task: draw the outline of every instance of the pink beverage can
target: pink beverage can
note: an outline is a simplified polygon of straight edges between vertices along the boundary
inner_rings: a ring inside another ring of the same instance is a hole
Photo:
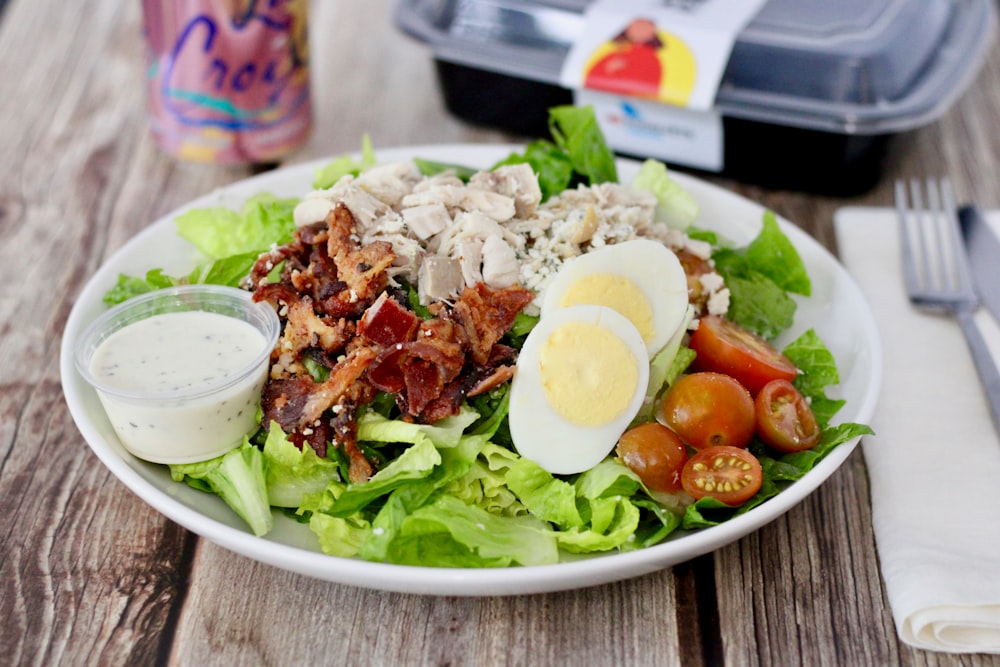
[[[182,159],[225,164],[269,163],[277,161],[300,146],[308,136],[312,122],[309,79],[307,26],[308,0],[142,0],[148,63],[148,103],[152,136],[165,151]]]

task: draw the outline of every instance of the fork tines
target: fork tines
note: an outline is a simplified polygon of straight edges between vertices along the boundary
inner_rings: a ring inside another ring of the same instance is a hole
[[[902,225],[900,232],[902,242],[904,278],[911,299],[916,303],[928,306],[948,306],[957,301],[968,303],[976,299],[960,236],[956,208],[950,182],[946,179],[927,179],[923,188],[919,180],[911,179],[908,189],[904,181],[896,181],[895,188],[897,212]]]

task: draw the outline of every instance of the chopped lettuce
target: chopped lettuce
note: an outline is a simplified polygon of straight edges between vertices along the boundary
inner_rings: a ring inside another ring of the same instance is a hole
[[[253,252],[259,253],[267,249],[273,244],[282,244],[290,241],[295,228],[293,213],[298,200],[278,198],[269,194],[259,194],[247,200],[239,212],[224,207],[193,209],[179,215],[175,220],[178,234],[189,241],[208,257],[215,260]]]
[[[178,235],[186,239],[211,260],[196,267],[188,276],[174,277],[164,274],[161,268],[150,270],[143,278],[120,275],[115,286],[103,296],[104,303],[113,305],[147,292],[188,283],[201,283],[236,286],[248,275],[259,255],[272,245],[289,242],[295,228],[293,214],[297,199],[281,199],[269,194],[259,194],[247,200],[240,211],[219,207],[192,209],[180,214],[175,220]]]
[[[442,173],[451,172],[464,182],[468,182],[479,170],[475,168],[457,164],[434,161],[418,158],[414,158],[413,161],[422,175],[427,176],[434,176]]]
[[[340,480],[338,464],[333,460],[321,458],[308,445],[300,448],[291,442],[278,424],[272,420],[263,448],[263,454],[267,464],[265,477],[268,497],[272,506],[292,508],[299,508],[307,495],[318,493],[326,489],[330,482]]]
[[[781,230],[774,213],[766,210],[763,219],[763,228],[757,236],[745,249],[744,256],[747,263],[753,267],[755,271],[767,277],[785,291],[806,296],[811,295],[811,284],[806,268],[793,244]]]
[[[649,159],[644,161],[632,183],[632,188],[652,192],[657,197],[656,219],[670,227],[682,230],[689,229],[698,216],[700,208],[696,200],[671,177],[665,164],[657,160]]]
[[[245,438],[243,445],[232,450],[225,454],[207,461],[187,464],[173,464],[169,466],[174,481],[187,483],[194,488],[219,495],[234,512],[243,519],[257,536],[265,535],[273,526],[273,516],[267,492],[265,477],[265,459],[263,453]]]
[[[376,159],[371,140],[368,134],[362,136],[362,147],[360,160],[355,160],[351,155],[341,155],[316,170],[312,186],[316,189],[328,189],[344,176],[349,175],[357,175],[376,164]]]
[[[577,107],[570,105],[554,107],[549,110],[549,130],[555,142],[567,155],[575,172],[581,176],[590,184],[618,181],[616,161],[613,151],[608,147],[592,106]]]
[[[764,214],[762,232],[744,249],[721,248],[712,253],[716,269],[725,279],[731,297],[727,318],[768,339],[772,339],[792,325],[797,305],[788,292],[809,296],[811,285],[804,265],[799,255],[778,225],[774,214],[769,211]]]
[[[559,556],[555,535],[546,522],[533,516],[500,517],[477,507],[464,504],[456,498],[443,494],[435,497],[433,501],[417,509],[403,520],[397,537],[389,547],[387,555],[391,563],[444,567],[505,567],[513,564],[526,565],[540,565],[557,563]]]
[[[835,414],[844,404],[845,400],[828,398],[824,390],[828,387],[839,384],[840,380],[834,357],[813,329],[809,329],[783,349],[783,354],[803,372],[793,382],[801,393],[809,399],[811,407],[821,427],[826,426]]]
[[[693,361],[694,353],[682,343],[689,327],[694,318],[695,314],[694,306],[688,305],[685,315],[678,329],[664,347],[651,359],[647,390],[641,407],[633,423],[637,423],[652,420],[655,407],[655,400],[662,390],[669,384]]]
[[[136,296],[156,290],[175,286],[181,283],[178,279],[165,275],[161,269],[152,269],[142,278],[120,274],[116,283],[103,297],[103,302],[110,306],[116,305]]]

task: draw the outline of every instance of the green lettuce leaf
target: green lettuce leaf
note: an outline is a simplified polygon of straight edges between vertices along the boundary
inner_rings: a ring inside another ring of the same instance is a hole
[[[785,291],[806,296],[811,295],[811,283],[801,258],[793,244],[781,230],[773,211],[766,211],[763,218],[763,226],[761,232],[746,248],[744,257],[754,270],[768,278]]]
[[[656,196],[658,204],[656,210],[656,220],[676,229],[685,230],[691,227],[698,215],[700,208],[696,200],[679,184],[670,176],[666,165],[657,160],[647,159],[642,164],[631,185],[633,188],[650,192]]]
[[[576,505],[576,490],[573,485],[554,476],[529,459],[521,458],[508,469],[505,476],[508,488],[515,494],[534,516],[558,525],[563,528],[580,527],[584,524]]]
[[[307,495],[319,493],[326,489],[330,482],[340,480],[339,467],[336,461],[321,458],[307,445],[300,449],[291,442],[278,424],[272,420],[263,449],[263,454],[267,463],[265,475],[268,497],[272,506],[294,508],[300,507]]]
[[[366,134],[362,136],[361,159],[356,161],[351,155],[343,155],[318,168],[314,175],[313,185],[314,189],[327,189],[331,187],[345,175],[357,175],[376,164],[376,160],[370,136]]]
[[[375,474],[366,482],[359,484],[349,484],[329,512],[332,516],[348,517],[378,498],[411,481],[425,478],[437,464],[441,462],[441,456],[431,439],[425,436],[418,436],[417,441]]]
[[[242,446],[236,448],[221,456],[202,462],[186,464],[173,464],[169,466],[173,480],[179,482],[184,481],[194,488],[215,493],[239,516],[243,519],[258,537],[269,532],[273,526],[273,517],[267,493],[265,477],[265,459],[263,453],[245,438]]]
[[[437,490],[466,475],[470,470],[479,453],[486,444],[486,440],[480,436],[466,436],[461,439],[456,446],[440,449],[441,461],[426,477],[405,482],[393,490],[372,521],[371,535],[358,554],[361,558],[377,561],[387,561],[390,548],[398,536],[400,528],[407,517],[427,502]]]
[[[773,213],[769,211],[764,214],[762,231],[748,246],[741,249],[719,248],[712,254],[716,269],[725,279],[730,292],[730,305],[727,318],[770,340],[792,325],[797,307],[789,292],[808,296],[811,292],[811,284],[801,258],[791,243],[781,230]]]
[[[558,550],[553,531],[545,522],[530,515],[511,517],[500,517],[474,506],[468,505],[453,497],[442,494],[435,497],[433,501],[417,509],[403,520],[396,538],[389,547],[388,558],[393,563],[445,567],[504,567],[512,564],[529,565],[552,564],[558,562]]]
[[[527,513],[527,509],[507,485],[506,474],[520,459],[518,455],[506,448],[487,441],[482,447],[464,475],[452,481],[443,488],[443,492],[458,498],[467,504],[474,505],[498,515],[515,515]]]
[[[178,279],[165,275],[161,269],[152,269],[142,278],[120,274],[116,283],[103,297],[103,302],[110,306],[116,305],[136,296],[156,290],[175,286],[181,283]]]
[[[178,234],[189,241],[208,257],[214,260],[266,250],[273,244],[283,244],[289,241],[295,229],[293,214],[298,199],[281,199],[269,194],[259,194],[247,200],[239,212],[226,208],[207,208],[193,209],[179,215],[175,220]]]
[[[549,110],[549,130],[555,142],[568,156],[574,171],[591,184],[618,181],[615,156],[607,144],[593,108],[589,106],[580,107],[567,105],[554,107]]]

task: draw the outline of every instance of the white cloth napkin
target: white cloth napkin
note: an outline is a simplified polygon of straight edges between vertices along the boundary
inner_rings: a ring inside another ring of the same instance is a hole
[[[834,216],[841,260],[861,287],[874,312],[884,345],[884,379],[879,403],[871,426],[877,435],[863,438],[863,449],[870,480],[873,524],[882,572],[896,627],[902,640],[918,648],[945,652],[1000,653],[1000,438],[993,429],[988,406],[958,324],[948,317],[919,312],[908,304],[901,277],[901,261],[895,212],[891,209],[844,208]],[[976,315],[996,357],[1000,358],[1000,328],[983,307]],[[991,225],[1000,230],[1000,213],[990,213]]]

